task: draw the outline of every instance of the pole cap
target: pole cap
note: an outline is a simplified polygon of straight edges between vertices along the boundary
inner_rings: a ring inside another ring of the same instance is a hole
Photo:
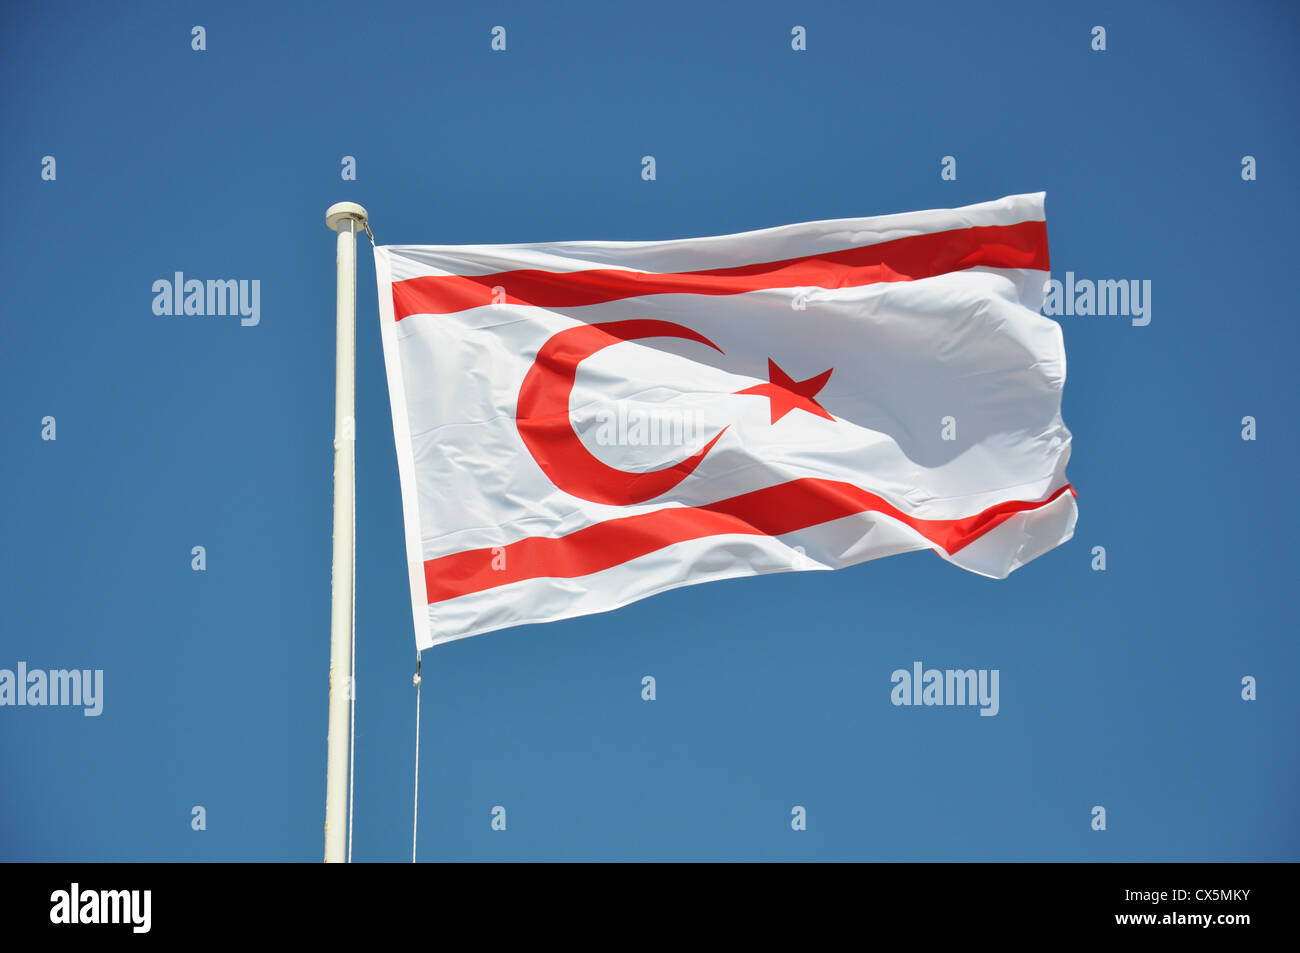
[[[326,223],[329,228],[335,231],[340,231],[351,220],[355,220],[361,230],[367,222],[367,213],[364,207],[354,202],[340,202],[328,207],[326,214]]]

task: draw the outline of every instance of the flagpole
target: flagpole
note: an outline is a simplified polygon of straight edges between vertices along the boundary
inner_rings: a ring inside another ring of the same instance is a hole
[[[355,329],[356,232],[366,226],[367,211],[357,203],[343,202],[332,205],[326,212],[326,225],[337,232],[336,373],[331,626],[325,834],[325,862],[345,862],[348,824],[349,708],[353,693],[351,651],[354,591]]]

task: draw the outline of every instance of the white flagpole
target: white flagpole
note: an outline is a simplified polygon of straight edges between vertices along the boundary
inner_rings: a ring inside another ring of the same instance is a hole
[[[344,862],[346,857],[348,815],[349,707],[353,694],[351,649],[354,593],[355,327],[356,232],[366,227],[367,211],[355,202],[334,203],[327,211],[326,222],[337,234],[336,367],[331,633],[325,834],[325,862]]]

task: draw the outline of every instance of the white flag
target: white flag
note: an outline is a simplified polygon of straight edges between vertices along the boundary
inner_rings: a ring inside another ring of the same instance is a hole
[[[402,490],[410,580],[419,648],[504,627],[609,610],[676,586],[771,572],[839,568],[886,555],[925,548],[962,567],[997,579],[1071,537],[1077,513],[1065,472],[1071,439],[1059,413],[1066,363],[1059,325],[1038,314],[1050,266],[1041,192],[957,209],[798,224],[727,236],[658,242],[569,242],[491,246],[383,246],[375,249],[381,323]]]

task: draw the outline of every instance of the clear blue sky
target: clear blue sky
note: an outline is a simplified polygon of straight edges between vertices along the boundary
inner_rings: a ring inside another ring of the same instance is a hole
[[[1150,279],[1153,321],[1061,316],[1070,368],[1064,401],[1081,512],[1076,539],[999,583],[918,552],[835,572],[767,576],[672,591],[609,614],[467,638],[424,654],[421,858],[1294,860],[1299,858],[1295,593],[1296,435],[1297,10],[1291,3],[1026,3],[629,3],[6,4],[0,16],[0,188],[7,225],[0,240],[0,493],[0,667],[103,668],[104,712],[0,707],[0,859],[320,859],[322,848],[330,575],[334,245],[323,211],[343,198],[366,204],[381,243],[689,238],[807,220],[954,206],[1045,189],[1054,276]],[[410,850],[414,660],[396,467],[367,242],[359,258],[356,859],[403,860]],[[1001,712],[890,706],[891,671],[925,665],[1000,669]],[[151,284],[179,270],[188,277],[260,279],[261,322],[153,315]],[[508,808],[508,831],[489,830],[492,806]],[[958,180],[940,181],[941,156],[957,157]],[[358,181],[340,181],[342,156],[357,157]],[[791,806],[807,807],[808,830],[791,831]],[[1257,157],[1258,181],[1241,180],[1241,156]],[[192,546],[206,546],[207,572],[190,571]],[[790,50],[793,25],[807,27],[808,51]],[[1242,676],[1258,678],[1258,701],[1240,699]],[[1242,416],[1258,418],[1258,440],[1240,440]],[[658,701],[640,700],[644,674],[657,677]],[[1107,547],[1107,572],[1089,569],[1094,545]],[[1092,806],[1106,806],[1108,830],[1090,830]],[[507,27],[507,52],[488,48],[496,24]],[[1089,49],[1093,25],[1107,28],[1107,51]],[[193,25],[207,28],[207,51],[190,50]],[[191,831],[192,806],[207,808],[207,831]],[[645,154],[657,157],[657,182],[639,177]],[[57,418],[57,441],[40,440],[43,416]],[[57,180],[41,181],[44,155],[56,157]]]

